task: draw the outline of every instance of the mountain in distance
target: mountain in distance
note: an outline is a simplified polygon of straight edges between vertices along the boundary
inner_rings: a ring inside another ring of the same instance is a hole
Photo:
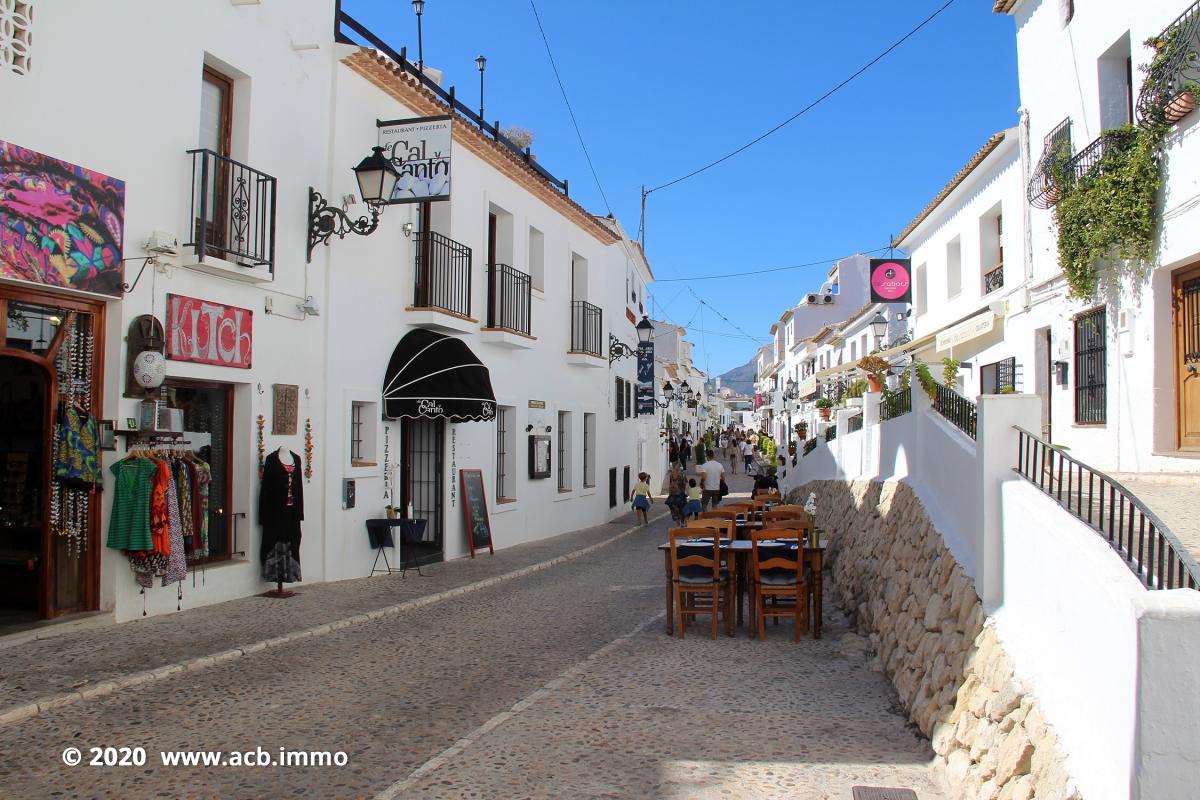
[[[746,364],[734,368],[720,375],[721,386],[730,388],[735,392],[742,395],[752,396],[754,392],[754,385],[756,373],[756,356],[750,359]]]

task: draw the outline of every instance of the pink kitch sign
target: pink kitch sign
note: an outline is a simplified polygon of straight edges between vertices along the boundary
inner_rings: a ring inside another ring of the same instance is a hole
[[[246,369],[251,368],[252,342],[252,311],[204,300],[178,295],[168,294],[167,325],[167,357],[172,360],[186,361]]]

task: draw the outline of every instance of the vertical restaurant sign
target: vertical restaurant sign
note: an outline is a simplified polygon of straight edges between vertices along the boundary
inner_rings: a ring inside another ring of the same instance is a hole
[[[394,204],[449,200],[451,187],[451,161],[452,127],[451,117],[449,115],[377,122],[380,146],[400,175],[389,202]]]
[[[637,345],[637,360],[636,409],[636,415],[653,415],[655,411],[654,364],[654,345],[651,341]]]
[[[252,344],[252,311],[180,295],[168,294],[167,311],[167,359],[247,369],[251,368]]]
[[[125,181],[0,140],[0,277],[121,297],[123,280],[123,223],[125,199]]]
[[[871,303],[890,303],[911,302],[911,259],[870,259],[870,270]]]

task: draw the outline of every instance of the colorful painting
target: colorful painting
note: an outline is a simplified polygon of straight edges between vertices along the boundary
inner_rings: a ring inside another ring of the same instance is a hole
[[[0,140],[0,276],[121,297],[124,274],[122,261],[125,190],[124,181]]]

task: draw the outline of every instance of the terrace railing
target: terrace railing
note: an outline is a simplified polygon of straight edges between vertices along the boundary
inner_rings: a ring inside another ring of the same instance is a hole
[[[192,172],[190,214],[192,240],[184,245],[193,248],[199,261],[212,257],[255,268],[265,267],[273,275],[275,245],[276,178],[207,149],[187,150],[192,157]]]
[[[802,452],[802,457],[807,455],[816,449],[818,439],[814,437],[805,441]]]
[[[1073,176],[1075,180],[1095,176],[1101,168],[1103,159],[1108,155],[1127,148],[1133,144],[1133,129],[1117,129],[1107,131],[1086,146],[1066,162],[1065,171],[1068,176]]]
[[[431,230],[413,233],[415,241],[414,288],[413,305],[419,308],[435,308],[464,317],[471,317],[471,264],[472,252],[469,247]]]
[[[837,430],[836,426],[831,426],[825,430],[825,441],[830,442],[837,438]]]
[[[1017,427],[1019,438],[1016,471],[1103,537],[1123,558],[1131,570],[1148,589],[1200,588],[1200,565],[1163,522],[1127,489],[1109,476],[1078,461],[1039,437]]]
[[[856,432],[862,430],[863,426],[863,414],[857,414],[850,417],[847,421],[847,432],[850,433]]]
[[[880,421],[886,421],[907,414],[912,410],[912,402],[911,387],[905,387],[896,391],[884,393],[880,405]]]
[[[1142,126],[1175,123],[1194,108],[1200,97],[1193,97],[1187,102],[1181,96],[1187,83],[1200,83],[1200,9],[1200,1],[1191,5],[1154,40],[1158,54],[1148,68],[1136,105],[1137,118]]]
[[[933,403],[933,409],[965,433],[971,438],[975,440],[977,432],[977,410],[975,404],[952,389],[941,384],[937,384],[936,392]]]
[[[1004,284],[1003,266],[1002,264],[983,274],[983,294],[987,294],[1000,289]]]
[[[497,263],[489,266],[489,298],[487,327],[507,330],[531,336],[531,279],[529,275],[509,265]]]
[[[602,309],[586,301],[574,300],[571,303],[571,352],[602,356]]]

